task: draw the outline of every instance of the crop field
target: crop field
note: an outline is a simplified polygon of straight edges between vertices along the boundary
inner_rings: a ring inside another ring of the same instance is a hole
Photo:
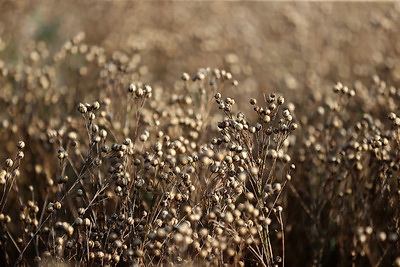
[[[0,5],[0,266],[287,266],[400,266],[400,4],[395,2],[275,2],[241,1],[79,1],[1,0]]]

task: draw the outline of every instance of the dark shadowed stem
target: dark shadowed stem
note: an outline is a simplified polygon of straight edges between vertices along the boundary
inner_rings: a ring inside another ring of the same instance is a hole
[[[282,267],[286,266],[285,265],[285,239],[284,226],[282,217],[282,213],[283,212],[279,211],[279,219],[281,228],[282,236]]]

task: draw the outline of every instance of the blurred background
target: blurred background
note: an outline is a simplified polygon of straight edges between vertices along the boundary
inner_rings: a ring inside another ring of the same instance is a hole
[[[161,1],[152,2],[116,1],[1,1],[0,6],[0,34],[4,50],[0,57],[17,62],[22,58],[22,51],[32,40],[45,42],[50,51],[56,50],[66,41],[82,31],[86,34],[86,43],[104,47],[106,52],[133,50],[139,54],[144,65],[141,72],[149,83],[171,85],[183,71],[194,73],[198,67],[226,68],[242,83],[241,92],[292,92],[289,97],[307,90],[325,90],[338,81],[352,84],[356,80],[370,79],[372,75],[377,74],[384,79],[388,77],[396,82],[400,79],[400,58],[399,25],[400,3],[326,3],[300,2],[296,3],[258,2],[203,2]]]

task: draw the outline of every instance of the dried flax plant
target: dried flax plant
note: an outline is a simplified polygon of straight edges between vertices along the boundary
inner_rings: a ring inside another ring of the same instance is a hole
[[[262,100],[231,97],[240,94],[241,87],[230,72],[224,69],[202,68],[192,75],[185,72],[173,86],[152,85],[146,79],[147,67],[137,50],[109,51],[99,46],[85,43],[85,35],[80,33],[53,52],[42,42],[31,42],[24,50],[20,64],[0,60],[0,105],[5,109],[0,114],[0,157],[5,161],[0,170],[0,264],[7,266],[181,266],[273,266],[306,265],[400,266],[400,210],[399,163],[400,91],[387,74],[387,82],[374,75],[367,85],[357,80],[351,85],[335,84],[332,92],[313,92],[299,96],[293,103],[286,103],[283,96],[266,91]],[[240,112],[237,107],[246,108],[251,112]]]

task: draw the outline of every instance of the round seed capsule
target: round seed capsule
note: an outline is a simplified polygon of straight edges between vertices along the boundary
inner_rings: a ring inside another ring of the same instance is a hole
[[[20,149],[26,148],[25,147],[25,142],[21,141],[20,140],[17,144],[17,148]]]

